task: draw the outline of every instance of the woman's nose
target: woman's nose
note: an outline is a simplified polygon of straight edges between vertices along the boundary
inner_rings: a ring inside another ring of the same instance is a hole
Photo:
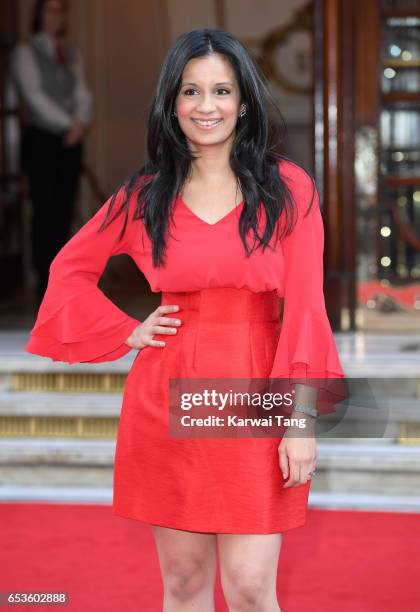
[[[216,106],[213,99],[212,98],[211,94],[207,95],[203,95],[199,101],[197,106],[197,110],[199,110],[203,112],[209,113],[216,110]]]

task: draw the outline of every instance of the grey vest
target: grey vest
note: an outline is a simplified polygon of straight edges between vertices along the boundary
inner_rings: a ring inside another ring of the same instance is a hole
[[[74,93],[76,84],[76,78],[71,68],[74,57],[73,49],[63,44],[63,53],[66,60],[66,66],[59,65],[37,42],[33,37],[29,43],[40,70],[42,88],[45,93],[58,105],[73,116],[75,109]],[[59,126],[37,112],[30,104],[25,105],[24,123],[28,125],[33,125],[57,133],[64,133],[63,127]]]

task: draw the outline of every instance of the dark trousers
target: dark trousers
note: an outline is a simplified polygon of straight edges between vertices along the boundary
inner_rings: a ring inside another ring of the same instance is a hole
[[[82,166],[83,142],[70,146],[64,146],[64,136],[33,126],[27,126],[23,129],[21,155],[22,167],[28,177],[30,195],[32,206],[32,259],[37,275],[36,295],[39,304],[44,294],[48,283],[49,267],[54,257],[69,239],[73,212],[78,191]]]

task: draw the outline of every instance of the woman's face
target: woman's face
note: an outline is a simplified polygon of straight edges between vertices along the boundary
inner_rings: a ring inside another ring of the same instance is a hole
[[[42,20],[43,30],[46,31],[52,35],[58,34],[62,29],[64,24],[65,14],[64,8],[61,1],[57,0],[50,0],[45,3],[42,14]]]
[[[228,60],[220,54],[215,53],[208,56],[192,59],[186,65],[183,72],[180,89],[176,99],[175,110],[179,124],[189,144],[203,146],[223,144],[228,138],[233,138],[238,117],[240,104],[240,93],[235,73]]]

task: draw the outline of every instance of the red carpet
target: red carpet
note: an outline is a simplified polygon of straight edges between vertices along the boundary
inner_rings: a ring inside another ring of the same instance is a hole
[[[85,612],[161,612],[162,587],[157,556],[151,531],[147,524],[111,515],[111,506],[89,505],[0,503],[1,545],[0,591],[36,591],[51,590],[68,592],[72,602],[67,606],[16,606],[9,609],[24,610],[58,609]],[[307,525],[285,533],[279,568],[278,590],[280,605],[285,612],[420,612],[420,514],[314,510],[310,508]],[[226,612],[218,573],[216,588],[216,612]]]

